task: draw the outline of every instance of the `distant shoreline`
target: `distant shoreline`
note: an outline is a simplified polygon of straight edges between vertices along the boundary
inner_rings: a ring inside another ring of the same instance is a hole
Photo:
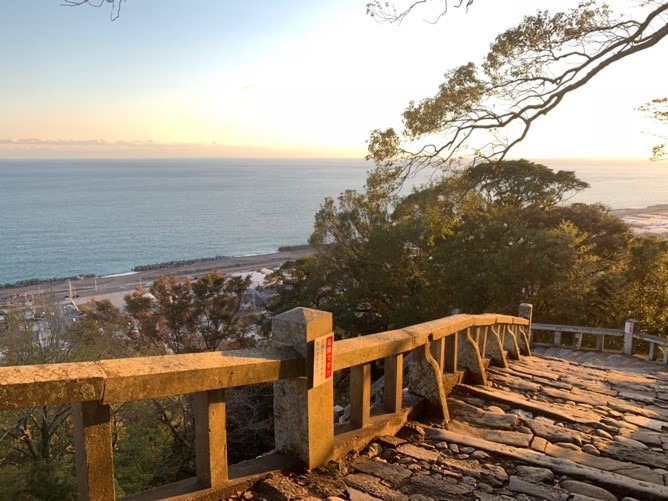
[[[0,302],[14,295],[35,292],[39,290],[60,292],[66,290],[68,281],[72,281],[77,290],[82,286],[87,289],[91,284],[98,283],[98,289],[108,283],[128,284],[145,282],[157,276],[166,275],[190,276],[204,273],[216,269],[229,273],[247,272],[266,267],[270,268],[313,252],[309,245],[280,246],[277,252],[264,254],[241,256],[221,256],[183,260],[179,260],[134,266],[132,270],[111,275],[98,276],[90,274],[66,277],[58,277],[43,279],[31,279],[0,285]],[[642,208],[612,209],[611,213],[621,218],[628,223],[636,234],[668,237],[668,204],[657,204]]]
[[[657,204],[645,208],[627,209],[622,209],[612,210],[611,213],[619,217],[629,224],[634,232],[639,235],[653,235],[657,236],[668,237],[668,204]]]
[[[160,276],[175,275],[183,278],[188,277],[197,277],[215,270],[228,274],[250,272],[265,268],[270,269],[280,266],[288,261],[298,259],[315,251],[307,245],[281,247],[281,251],[265,254],[241,256],[222,256],[210,259],[196,259],[185,262],[178,262],[174,261],[172,267],[165,263],[156,263],[156,268],[130,273],[124,273],[108,276],[91,276],[44,280],[39,283],[18,285],[0,289],[0,304],[17,295],[35,294],[41,291],[63,297],[69,293],[69,280],[76,292],[81,298],[89,298],[111,293],[124,292],[129,293],[138,286],[148,283]]]

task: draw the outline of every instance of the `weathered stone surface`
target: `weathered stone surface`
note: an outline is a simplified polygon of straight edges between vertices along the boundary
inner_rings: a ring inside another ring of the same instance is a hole
[[[447,394],[443,382],[442,371],[430,351],[429,346],[425,345],[415,349],[412,354],[409,373],[409,387],[411,392],[417,395],[424,397],[428,402],[430,410],[438,416],[448,421],[450,418],[447,403]]]
[[[45,366],[41,365],[0,367],[0,410],[16,409],[46,405],[51,406],[82,401],[102,400],[104,392],[106,374],[97,362],[85,362],[81,363],[67,363]]]
[[[568,501],[599,501],[598,499],[583,495],[575,493],[571,493],[568,499]]]
[[[618,442],[625,446],[630,447],[636,448],[642,450],[648,450],[649,448],[647,445],[637,440],[632,439],[621,435],[616,435],[613,439]]]
[[[588,480],[596,483],[600,486],[627,495],[631,495],[647,501],[668,499],[668,487],[661,484],[650,484],[645,479],[639,480],[635,477],[620,474],[601,470],[587,465],[579,464],[567,459],[549,457],[535,451],[498,444],[481,439],[467,436],[444,430],[435,430],[439,433],[432,433],[444,440],[470,446],[537,466],[549,468],[553,472]],[[597,460],[602,458],[597,458],[565,449],[571,454],[580,454]],[[652,473],[649,469],[645,468],[647,472]]]
[[[485,464],[481,469],[481,477],[485,482],[489,483],[494,486],[498,487],[503,485],[509,478],[507,473],[501,466],[492,464]]]
[[[549,443],[548,441],[541,437],[534,437],[534,438],[531,443],[531,449],[536,451],[539,452],[544,453],[546,448]]]
[[[425,495],[419,494],[414,494],[410,496],[409,497],[409,501],[433,501],[433,498]]]
[[[476,460],[484,460],[489,459],[490,455],[483,451],[473,451],[475,452],[471,453],[470,458]]]
[[[567,442],[558,442],[553,445],[560,447],[576,451],[581,451],[582,449],[578,446],[574,444]]]
[[[601,470],[613,472],[639,480],[650,482],[661,485],[663,484],[663,476],[652,471],[646,467],[642,467],[614,459],[594,456],[581,452],[554,445],[548,445],[544,453],[553,457],[567,460]]]
[[[458,365],[462,370],[466,370],[469,377],[473,383],[477,384],[486,385],[487,383],[485,367],[480,353],[478,345],[473,337],[470,328],[460,332],[458,347]]]
[[[485,492],[479,489],[475,489],[474,493],[476,500],[481,501],[508,501],[510,498],[490,493]]]
[[[626,445],[623,441],[609,441],[593,437],[592,444],[607,456],[631,463],[645,465],[654,468],[668,468],[668,455],[664,453],[658,453],[645,449],[635,446]],[[633,443],[643,444],[630,439],[626,439]],[[615,437],[620,439],[624,440],[624,437]]]
[[[515,390],[522,392],[528,392],[535,393],[541,391],[542,386],[533,382],[505,375],[499,371],[491,370],[489,370],[493,375],[490,379],[494,382],[501,383]]]
[[[551,424],[542,420],[525,420],[525,424],[530,428],[534,435],[544,438],[552,443],[563,442],[567,442],[572,443],[578,446],[582,446],[582,441],[581,434],[575,431],[562,426],[562,427]]]
[[[351,465],[353,469],[379,478],[385,481],[391,486],[395,488],[411,476],[411,472],[405,468],[396,464],[390,464],[379,461],[371,460],[360,458]]]
[[[569,492],[605,501],[617,501],[617,497],[608,491],[599,487],[586,483],[574,480],[563,480],[560,484],[561,487]]]
[[[536,483],[549,483],[551,484],[554,480],[554,475],[552,471],[546,468],[528,466],[520,465],[516,467],[517,475],[521,477]]]
[[[660,432],[665,429],[668,430],[668,422],[636,415],[637,414],[625,414],[624,419],[628,422],[641,427],[649,429],[655,431]]]
[[[417,422],[413,421],[410,421],[405,423],[403,427],[398,431],[396,435],[405,442],[406,440],[410,440],[419,439],[425,436],[425,431],[424,426]]]
[[[541,402],[534,402],[521,395],[506,392],[486,387],[473,386],[467,385],[460,385],[461,388],[471,394],[490,398],[497,402],[505,403],[514,407],[527,410],[537,415],[543,415],[567,422],[587,424],[595,424],[599,422],[601,418],[598,414],[574,408],[565,408],[564,406]]]
[[[409,497],[388,487],[381,483],[380,479],[370,475],[361,473],[359,474],[350,474],[343,479],[348,486],[380,499],[388,501],[407,501]]]
[[[364,455],[369,456],[367,457],[373,458],[378,456],[382,454],[383,450],[382,446],[380,444],[376,442],[372,442],[372,443],[368,445],[364,451]]]
[[[564,501],[568,499],[568,494],[565,490],[540,483],[536,483],[525,480],[517,476],[511,476],[509,480],[508,489],[513,492],[522,493],[539,498],[540,499],[550,501]]]
[[[509,430],[515,428],[519,423],[519,419],[516,415],[504,414],[500,414],[493,412],[484,411],[478,408],[456,399],[449,399],[448,403],[451,414],[451,418],[461,422],[465,422],[483,427],[487,427],[499,429],[505,429]]]
[[[606,405],[608,401],[607,397],[590,392],[578,392],[576,388],[573,388],[570,392],[548,387],[544,387],[541,393],[552,398],[562,399],[568,401],[568,400],[583,404]]]
[[[476,436],[488,440],[509,445],[521,447],[529,447],[532,437],[531,435],[513,431],[494,429],[476,428],[457,421],[452,421],[447,425],[447,429],[460,433],[472,436]]]
[[[309,496],[308,490],[292,482],[287,478],[277,474],[273,474],[254,485],[253,491],[268,501],[291,501],[305,498]]]
[[[439,498],[468,495],[475,490],[473,486],[448,478],[438,479],[427,476],[417,475],[412,477],[408,483],[401,488],[402,492],[412,495],[419,494]]]
[[[398,452],[416,459],[431,462],[438,460],[440,456],[438,452],[424,449],[424,448],[417,447],[411,444],[404,444],[397,448]]]
[[[661,447],[662,443],[662,439],[661,438],[663,435],[659,433],[644,431],[629,432],[622,431],[623,435],[634,440],[640,441],[650,447],[655,446]]]
[[[583,452],[596,456],[600,456],[601,454],[600,452],[594,445],[590,444],[585,444],[582,448]]]
[[[384,435],[377,439],[380,444],[384,447],[387,448],[387,447],[397,449],[395,448],[407,442],[405,440],[394,436],[388,435]]]

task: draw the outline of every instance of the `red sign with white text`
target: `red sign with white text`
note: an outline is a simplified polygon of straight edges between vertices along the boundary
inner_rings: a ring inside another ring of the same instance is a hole
[[[321,384],[332,379],[333,375],[333,358],[334,334],[332,333],[315,340],[314,345],[313,372],[313,387],[319,386]]]

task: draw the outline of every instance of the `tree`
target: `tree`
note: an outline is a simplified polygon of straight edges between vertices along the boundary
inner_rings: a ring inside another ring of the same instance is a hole
[[[3,365],[32,365],[82,361],[134,355],[133,347],[124,336],[128,321],[108,302],[94,302],[75,323],[67,323],[54,299],[40,294],[29,304],[9,308],[4,322],[0,322],[0,359]],[[76,499],[76,484],[74,480],[73,433],[71,418],[71,406],[67,404],[53,407],[38,407],[0,413],[0,463],[3,479],[0,483],[0,499],[22,499],[28,492],[32,499]],[[13,474],[18,481],[9,481]]]
[[[639,107],[639,110],[646,113],[651,118],[661,126],[665,128],[668,123],[668,98],[658,98],[646,103]],[[665,141],[653,147],[652,158],[654,160],[659,160],[663,158],[665,154]],[[664,141],[668,135],[668,132],[658,132],[653,134]]]
[[[638,320],[643,331],[662,336],[668,338],[668,240],[660,237],[641,237],[634,239],[629,249],[628,264],[624,274],[624,293],[627,299],[625,306],[626,318],[634,318]]]
[[[397,9],[394,4],[390,5],[389,2],[382,2],[379,0],[375,0],[366,4],[367,14],[381,23],[401,23],[413,11],[426,4],[431,3],[429,0],[420,0],[414,1],[404,8]],[[442,17],[447,14],[450,4],[447,0],[443,0],[439,3],[439,7],[437,10],[437,14],[433,22],[437,22]],[[464,5],[467,10],[474,2],[474,0],[459,0],[452,3],[455,8],[459,8]]]
[[[444,81],[435,95],[409,104],[403,114],[403,130],[400,135],[393,129],[372,131],[369,142],[369,157],[377,163],[392,169],[396,176],[406,175],[415,169],[444,166],[463,157],[470,158],[472,163],[503,160],[511,149],[525,138],[536,121],[556,108],[566,96],[587,84],[607,67],[643,50],[653,47],[668,34],[668,3],[652,0],[639,2],[636,19],[627,19],[614,13],[608,7],[589,0],[570,10],[553,14],[543,10],[525,18],[520,24],[497,36],[482,64],[467,63],[446,73]],[[408,9],[400,10],[394,21],[400,21],[416,7],[429,2],[413,2]]]
[[[149,346],[172,353],[181,353],[219,350],[224,342],[240,344],[244,342],[244,335],[249,324],[249,318],[241,314],[241,306],[244,295],[250,284],[250,278],[228,277],[215,271],[192,282],[188,279],[181,281],[176,277],[158,277],[148,290],[138,290],[125,297],[127,313],[134,322],[133,335],[138,337]]]
[[[101,7],[106,4],[111,4],[110,20],[114,21],[119,18],[121,10],[122,5],[125,0],[64,0],[64,3],[60,4],[63,6],[72,7],[76,7],[84,5],[95,7]]]
[[[606,319],[605,308],[597,303],[594,292],[608,290],[606,279],[624,262],[630,234],[628,226],[600,205],[561,205],[569,195],[587,187],[571,172],[555,172],[542,165],[520,160],[475,165],[403,197],[393,195],[395,180],[391,172],[372,172],[365,193],[350,191],[341,194],[337,202],[326,200],[316,218],[315,228],[310,240],[318,254],[296,262],[288,263],[270,279],[280,294],[269,304],[273,314],[301,304],[334,312],[339,336],[352,336],[396,328],[448,315],[455,308],[471,314],[490,311],[514,314],[519,302],[532,301],[540,318],[563,316],[573,323],[584,319],[599,322]]]

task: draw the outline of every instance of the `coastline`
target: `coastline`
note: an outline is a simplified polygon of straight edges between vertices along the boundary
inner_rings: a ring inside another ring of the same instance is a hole
[[[658,204],[643,208],[611,210],[611,213],[619,217],[629,224],[634,232],[639,235],[652,235],[666,237],[668,238],[668,204]]]
[[[121,296],[131,292],[138,287],[149,283],[158,276],[175,275],[181,277],[197,277],[215,270],[228,274],[239,273],[250,273],[264,269],[273,269],[288,261],[298,259],[314,251],[307,245],[281,246],[277,252],[262,254],[235,256],[219,256],[211,258],[198,258],[187,260],[136,266],[131,271],[105,276],[95,276],[91,275],[40,280],[32,283],[0,288],[0,305],[14,300],[20,296],[33,295],[42,293],[51,294],[60,301],[69,294],[69,280],[78,296],[77,303],[84,303],[94,297],[102,300],[108,296]],[[615,209],[610,212],[619,217],[629,224],[634,232],[639,235],[653,235],[668,238],[668,204],[658,204],[643,208]]]
[[[290,246],[274,253],[240,256],[222,256],[210,259],[188,260],[189,264],[177,263],[173,266],[163,263],[156,264],[149,270],[125,273],[102,277],[85,277],[81,279],[70,280],[79,304],[88,302],[91,298],[106,299],[110,296],[124,295],[130,293],[139,286],[146,285],[159,276],[175,275],[181,278],[198,277],[212,271],[217,270],[225,274],[248,273],[262,269],[272,269],[281,265],[288,261],[297,259],[314,252],[309,246]],[[69,295],[69,279],[64,279],[37,284],[0,289],[0,304],[11,301],[17,297],[45,293],[53,296],[59,301]]]

